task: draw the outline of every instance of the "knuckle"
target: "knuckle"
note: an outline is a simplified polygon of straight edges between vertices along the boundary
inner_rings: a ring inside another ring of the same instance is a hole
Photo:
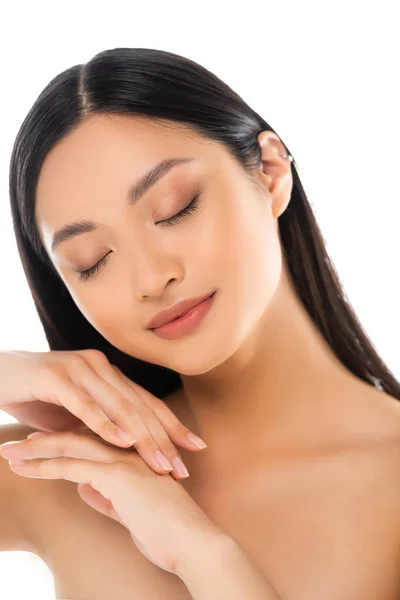
[[[38,461],[32,460],[32,465],[31,465],[34,470],[36,475],[44,477],[46,472],[46,465],[44,461],[40,460]]]
[[[36,374],[35,380],[33,382],[30,390],[32,397],[36,399],[45,398],[55,398],[55,389],[58,383],[59,379],[57,375],[51,367],[47,365],[43,365],[42,367]]]
[[[97,349],[93,348],[86,348],[88,349],[83,349],[76,351],[76,352],[85,356],[92,356],[94,357],[105,356],[103,352]]]
[[[85,420],[86,419],[91,420],[95,418],[98,429],[115,429],[115,426],[109,419],[102,410],[96,401],[90,396],[84,393],[80,394],[77,392],[78,400],[80,404],[81,413],[81,417]]]
[[[65,448],[64,439],[56,439],[58,440],[54,442],[54,451],[57,456],[64,457],[66,456],[66,452]]]
[[[67,369],[76,371],[77,370],[82,370],[82,368],[87,368],[87,364],[85,360],[81,355],[75,353],[71,354],[70,354],[66,362],[66,365]]]
[[[72,363],[77,363],[81,364],[84,362],[83,355],[78,351],[70,351],[67,356],[67,360]]]
[[[65,369],[59,364],[51,364],[45,363],[40,371],[39,371],[37,379],[37,383],[40,384],[47,382],[51,384],[56,383],[65,375]]]
[[[126,415],[131,416],[134,414],[137,414],[137,410],[135,406],[133,405],[131,400],[129,400],[124,396],[119,396],[118,399],[118,404],[120,408]]]
[[[100,408],[96,400],[91,396],[82,390],[77,389],[76,392],[77,399],[82,403],[83,410],[92,413],[99,413],[101,409]]]
[[[80,349],[71,351],[70,350],[70,354],[72,354],[80,356],[85,357],[91,353],[91,349]]]
[[[159,422],[157,415],[151,407],[145,403],[141,403],[140,406],[140,413],[144,421],[145,420],[151,421],[155,420],[157,422]]]
[[[150,433],[147,432],[137,436],[137,442],[135,443],[135,447],[138,446],[143,450],[148,450],[146,451],[154,452],[158,447]]]
[[[79,437],[75,433],[67,431],[62,431],[57,433],[57,437],[54,438],[52,442],[52,447],[57,455],[61,457],[66,457],[66,448],[70,447],[74,443],[76,438]]]
[[[93,362],[93,364],[99,364],[97,365],[102,366],[109,365],[110,364],[108,359],[105,354],[101,351],[96,349],[92,349],[88,351],[87,350],[86,356],[89,360]]]
[[[105,431],[113,434],[114,435],[116,427],[106,416],[99,416],[97,423],[97,427],[98,431]]]

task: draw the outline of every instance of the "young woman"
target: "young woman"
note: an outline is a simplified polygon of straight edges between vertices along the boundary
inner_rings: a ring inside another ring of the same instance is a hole
[[[1,407],[22,421],[3,432],[3,441],[20,441],[37,427],[53,433],[16,444],[1,454],[5,459],[28,459],[25,466],[2,463],[4,535],[1,548],[28,549],[42,557],[54,575],[57,597],[76,600],[185,599],[286,599],[395,600],[400,592],[400,386],[378,355],[345,297],[288,149],[267,122],[216,76],[187,58],[154,49],[122,48],[101,52],[85,65],[76,65],[54,78],[40,95],[18,131],[10,167],[11,208],[20,257],[50,348],[50,353],[5,352],[1,357]],[[175,469],[165,476],[153,453],[159,448],[171,462],[177,455],[176,444],[191,476],[187,479]],[[196,452],[184,437],[190,431],[205,440],[208,448]],[[117,425],[136,439],[133,450],[113,436]],[[87,428],[76,434],[79,423]]]

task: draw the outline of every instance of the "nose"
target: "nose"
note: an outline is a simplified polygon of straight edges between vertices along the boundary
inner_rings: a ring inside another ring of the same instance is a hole
[[[141,252],[140,259],[136,258],[134,262],[135,267],[134,272],[134,286],[136,298],[139,302],[149,297],[162,297],[165,293],[165,288],[175,280],[180,281],[184,275],[182,265],[178,259],[173,257],[168,252],[157,250],[159,251],[147,252]]]

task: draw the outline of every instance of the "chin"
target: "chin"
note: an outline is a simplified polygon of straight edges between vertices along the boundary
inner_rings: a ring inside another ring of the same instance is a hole
[[[162,366],[171,369],[184,376],[197,376],[202,375],[211,371],[229,359],[232,353],[227,352],[226,345],[222,348],[213,342],[213,352],[210,351],[210,344],[198,345],[197,349],[185,350],[180,349],[180,352],[177,351],[175,356],[173,352],[169,352],[167,363],[163,362]]]

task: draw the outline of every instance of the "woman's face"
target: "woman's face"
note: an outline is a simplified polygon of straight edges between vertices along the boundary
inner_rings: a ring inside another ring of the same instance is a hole
[[[87,320],[113,345],[127,354],[187,375],[202,374],[219,365],[236,352],[260,321],[278,285],[282,264],[277,222],[268,185],[269,178],[261,169],[257,175],[258,187],[243,174],[238,165],[221,144],[193,135],[186,128],[163,122],[157,123],[141,117],[97,115],[82,124],[53,148],[44,162],[38,183],[36,201],[36,220],[43,243],[55,267],[76,304]],[[191,333],[173,340],[162,339],[146,327],[148,322],[159,312],[184,299],[203,296],[217,290],[210,310],[198,327]],[[192,160],[173,167],[133,204],[127,201],[128,188],[160,160],[185,157]],[[62,241],[52,250],[53,236],[60,228],[79,220],[96,221],[97,228]],[[164,222],[184,209],[198,193],[197,203],[192,211],[170,224]],[[91,268],[101,260],[97,272],[83,280],[79,272]],[[283,149],[274,147],[275,155]]]

